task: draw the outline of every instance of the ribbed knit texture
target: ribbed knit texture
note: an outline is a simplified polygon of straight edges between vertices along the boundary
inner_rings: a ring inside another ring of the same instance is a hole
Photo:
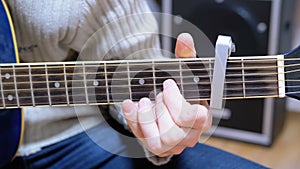
[[[26,62],[46,62],[70,60],[75,53],[82,53],[80,60],[111,59],[131,59],[156,57],[155,52],[159,47],[158,36],[152,33],[158,32],[155,20],[152,15],[137,15],[133,17],[127,17],[133,14],[139,14],[150,11],[144,0],[37,0],[7,0],[13,18],[21,61]],[[19,151],[19,155],[28,155],[39,151],[42,147],[50,145],[79,133],[102,122],[102,120],[99,116],[99,111],[97,106],[87,106],[83,107],[77,107],[76,110],[72,107],[46,108],[25,108],[25,133],[22,146]],[[87,55],[84,46],[88,48],[97,48],[97,56]],[[86,43],[93,34],[98,36],[94,37],[96,44],[91,41]],[[80,123],[77,121],[80,117]]]

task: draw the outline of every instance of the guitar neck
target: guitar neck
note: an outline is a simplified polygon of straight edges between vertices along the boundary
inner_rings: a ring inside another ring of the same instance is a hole
[[[43,63],[19,64],[0,64],[0,72],[1,76],[0,83],[0,108],[13,108],[31,106],[59,106],[82,105],[102,105],[119,103],[126,99],[130,99],[136,101],[143,97],[148,97],[153,100],[157,94],[162,90],[162,84],[165,79],[175,79],[181,92],[188,101],[209,100],[211,88],[210,83],[212,78],[214,58],[204,58],[200,59],[179,59],[157,60],[104,61],[94,62],[65,62]],[[284,81],[283,56],[279,55],[277,56],[253,57],[231,57],[228,61],[228,66],[226,71],[225,90],[224,99],[260,98],[273,97],[284,97]]]

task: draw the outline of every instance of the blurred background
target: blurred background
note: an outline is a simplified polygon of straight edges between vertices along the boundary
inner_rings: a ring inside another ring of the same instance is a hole
[[[190,0],[186,1],[178,0],[148,0],[153,11],[167,13],[176,16],[172,18],[168,17],[157,17],[162,33],[176,37],[179,33],[188,32],[192,34],[195,39],[196,49],[199,56],[214,56],[214,52],[210,45],[206,45],[208,39],[214,45],[219,34],[227,35],[231,36],[237,47],[237,51],[232,55],[241,56],[261,56],[268,55],[283,54],[300,45],[300,0]],[[279,99],[272,99],[257,99],[226,101],[225,112],[214,134],[215,137],[210,138],[207,143],[212,145],[242,156],[273,168],[298,168],[300,164],[299,158],[300,154],[300,102],[289,98]],[[174,51],[175,39],[162,36],[162,47],[168,51]],[[203,32],[208,37],[203,37],[199,32],[185,22],[190,22]]]

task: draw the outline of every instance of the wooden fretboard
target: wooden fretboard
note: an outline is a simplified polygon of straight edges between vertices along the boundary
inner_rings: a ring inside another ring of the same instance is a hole
[[[74,105],[100,105],[117,103],[121,102],[125,99],[130,99],[136,101],[143,97],[148,97],[152,98],[162,90],[162,84],[165,79],[174,79],[177,83],[179,88],[186,99],[191,101],[198,100],[209,100],[211,88],[210,83],[212,78],[214,58],[206,58],[204,59],[182,59],[160,60],[120,61],[80,62],[39,63],[23,64],[0,64],[0,72],[1,76],[0,83],[0,108],[12,108],[28,106],[51,106]],[[279,85],[279,78],[282,73],[283,77],[285,73],[280,71],[279,61],[279,56],[269,56],[267,57],[231,57],[228,61],[225,86],[225,94],[224,99],[257,98],[276,97],[281,96],[279,88],[285,87]]]

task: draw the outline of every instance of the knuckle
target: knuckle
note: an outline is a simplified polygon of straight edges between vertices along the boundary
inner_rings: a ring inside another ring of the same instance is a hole
[[[179,125],[180,126],[189,127],[198,126],[196,125],[200,126],[206,122],[208,118],[208,109],[204,106],[196,104],[192,105],[191,106],[190,111],[185,112],[187,113],[182,113],[176,118],[174,118],[175,123]]]
[[[161,138],[161,142],[162,140],[163,144],[168,145],[176,145],[177,142],[179,142],[175,139],[177,138],[173,138],[175,137],[168,135],[163,136]]]
[[[200,105],[196,105],[196,111],[197,113],[196,122],[198,125],[199,126],[196,128],[201,129],[207,124],[208,120],[209,122],[208,118],[209,120],[208,113],[208,109],[204,106]]]
[[[168,145],[172,145],[170,146],[177,145],[182,139],[183,141],[183,136],[179,134],[177,133],[179,132],[174,131],[176,132],[172,131],[170,131],[165,134],[161,136],[161,141],[164,143],[162,144]]]
[[[179,147],[181,148],[177,148],[174,152],[173,150],[172,154],[177,155],[178,155],[182,153],[184,151],[185,147]]]
[[[182,115],[174,119],[175,123],[179,126],[185,126],[186,122],[187,122],[186,115]]]
[[[155,154],[160,154],[162,150],[162,147],[155,145],[151,145],[153,146],[148,146],[148,150]]]
[[[186,146],[192,148],[193,147],[197,144],[198,140],[196,141],[195,139],[194,141],[190,141],[188,145]]]

